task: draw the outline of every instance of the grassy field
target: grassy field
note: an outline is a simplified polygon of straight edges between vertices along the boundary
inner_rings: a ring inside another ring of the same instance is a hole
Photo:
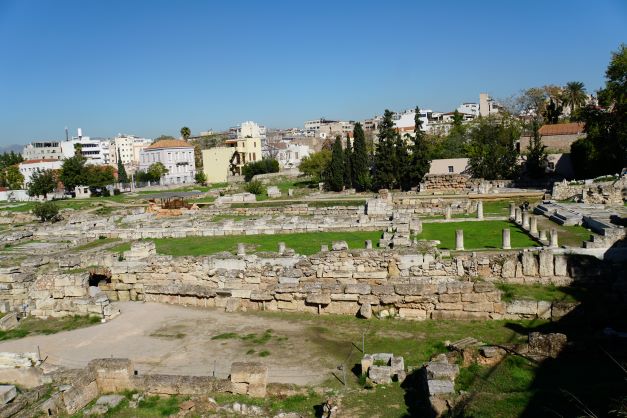
[[[498,283],[497,288],[502,292],[501,296],[502,300],[508,302],[517,299],[527,299],[547,301],[554,301],[575,302],[581,299],[581,289],[573,287],[560,287],[553,285],[544,285],[536,284],[530,285],[503,283]]]
[[[29,318],[22,319],[16,328],[6,331],[0,331],[0,341],[25,337],[29,335],[42,334],[48,335],[63,331],[67,331],[92,325],[100,322],[100,318],[96,316],[68,316],[70,317],[45,319]]]
[[[564,245],[581,248],[583,241],[589,240],[591,235],[595,235],[593,232],[581,226],[575,225],[574,226],[560,225],[550,220],[543,216],[538,216],[538,228],[547,230],[556,229],[558,233],[558,237],[559,245]]]
[[[464,229],[464,245],[466,250],[477,249],[497,249],[502,248],[502,229],[509,228],[511,232],[511,242],[512,248],[534,247],[539,245],[530,238],[523,230],[513,223],[506,221],[475,221],[461,222],[433,223],[424,223],[422,233],[415,236],[419,239],[434,240],[438,240],[442,243],[437,247],[444,249],[455,249],[455,231],[459,229]]]
[[[378,231],[358,232],[323,232],[287,234],[210,237],[196,237],[155,239],[157,253],[176,256],[191,256],[206,255],[224,251],[236,252],[238,243],[246,244],[248,252],[277,251],[279,242],[284,242],[288,248],[293,248],[297,253],[307,255],[319,252],[322,244],[330,244],[334,241],[345,240],[351,249],[358,249],[365,248],[365,240],[372,240],[375,246],[382,233]]]

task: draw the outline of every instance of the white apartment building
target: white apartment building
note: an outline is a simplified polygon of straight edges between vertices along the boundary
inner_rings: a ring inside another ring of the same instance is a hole
[[[62,160],[65,158],[59,141],[34,141],[25,146],[21,154],[24,160],[40,160],[44,159],[49,160]]]
[[[303,158],[310,155],[310,150],[309,146],[292,143],[282,143],[286,145],[283,147],[279,147],[276,158],[281,168],[289,169],[290,168],[297,168],[300,164]]]
[[[19,164],[19,169],[20,173],[24,176],[24,186],[26,187],[31,181],[33,174],[38,171],[51,170],[58,170],[62,168],[63,161],[59,159],[32,159],[30,160],[26,160]]]
[[[267,130],[265,126],[259,125],[252,121],[247,121],[229,129],[229,139],[246,138],[258,138],[265,141],[267,134]]]
[[[140,151],[151,145],[152,140],[146,138],[142,138],[134,135],[119,134],[111,140],[109,147],[110,160],[112,165],[116,165],[119,159],[125,167],[131,169],[136,168],[139,164],[139,159]]]
[[[161,162],[169,172],[161,179],[161,184],[175,184],[194,183],[196,171],[193,145],[183,140],[175,140],[168,139],[158,141],[140,151],[139,165],[139,169],[146,172],[153,163]]]
[[[479,104],[477,103],[472,103],[468,102],[470,103],[462,103],[459,107],[458,105],[457,111],[460,113],[472,115],[476,117],[478,117],[480,113],[479,110]]]

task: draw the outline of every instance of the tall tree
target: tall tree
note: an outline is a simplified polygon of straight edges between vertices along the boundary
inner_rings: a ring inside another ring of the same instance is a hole
[[[515,143],[520,137],[520,131],[516,119],[488,117],[479,119],[470,131],[469,158],[469,166],[473,176],[490,180],[497,179],[510,179],[516,174],[518,156],[515,147]]]
[[[366,144],[365,135],[361,125],[358,121],[353,128],[353,147],[352,170],[353,177],[352,182],[357,191],[363,191],[369,189],[371,183],[369,171],[369,159]]]
[[[12,190],[21,189],[24,181],[24,177],[20,171],[18,165],[12,165],[0,170],[0,186],[8,188]]]
[[[191,135],[191,131],[189,127],[185,126],[180,129],[180,133],[184,140],[187,140]]]
[[[299,166],[299,170],[305,174],[312,177],[312,181],[317,182],[323,181],[324,174],[328,172],[328,167],[331,161],[331,151],[324,149],[319,152],[313,153],[303,158]]]
[[[570,107],[571,114],[575,114],[578,109],[586,103],[587,97],[586,91],[583,82],[572,81],[574,82],[568,82],[563,89],[562,96],[562,100],[563,104]]]
[[[422,180],[425,175],[429,172],[431,163],[429,145],[426,139],[426,135],[422,128],[422,122],[420,118],[420,111],[419,107],[416,107],[414,121],[414,134],[412,150],[411,166],[409,178],[412,185],[418,185]]]
[[[3,169],[20,163],[24,161],[23,157],[19,154],[18,154],[13,151],[9,152],[5,152],[1,154],[0,155],[0,169]]]
[[[83,185],[88,185],[85,166],[86,166],[86,158],[82,156],[80,152],[76,152],[74,156],[67,159],[63,162],[60,175],[60,179],[67,190],[72,191],[76,186]]]
[[[540,123],[535,117],[531,123],[531,128],[532,134],[527,149],[527,156],[525,164],[526,172],[529,177],[536,179],[543,178],[546,174],[547,158],[546,147],[542,142],[542,138],[539,131]]]
[[[118,159],[117,163],[118,177],[118,182],[121,183],[128,183],[128,177],[120,156],[119,149],[118,151]]]
[[[28,192],[29,196],[42,196],[47,199],[47,194],[53,192],[56,184],[55,176],[51,170],[37,170],[32,174],[31,179],[28,185]]]
[[[340,191],[343,189],[344,179],[344,159],[340,135],[338,136],[333,144],[332,149],[331,161],[328,170],[326,183],[328,188],[333,191]]]
[[[374,163],[373,184],[376,189],[386,188],[390,189],[394,188],[396,182],[395,173],[396,169],[395,162],[395,146],[394,141],[398,134],[394,127],[393,116],[393,112],[386,109],[382,120],[379,125],[378,144],[377,142],[374,158]]]
[[[353,153],[350,138],[347,134],[346,141],[346,146],[344,152],[344,184],[345,188],[350,189],[353,187],[352,179],[353,177],[352,165]]]
[[[147,170],[147,173],[153,181],[160,181],[162,177],[166,175],[169,171],[164,165],[164,164],[160,162],[157,162],[150,165]]]
[[[586,138],[575,141],[571,146],[571,156],[577,178],[588,178],[603,175],[620,173],[624,167],[627,167],[627,45],[622,44],[613,55],[606,71],[606,86],[600,90],[598,95],[600,107],[590,105],[581,108],[579,119],[585,123]]]
[[[548,105],[546,107],[544,114],[545,119],[547,124],[556,124],[559,122],[559,118],[563,111],[563,106],[557,102],[552,98],[551,98]]]

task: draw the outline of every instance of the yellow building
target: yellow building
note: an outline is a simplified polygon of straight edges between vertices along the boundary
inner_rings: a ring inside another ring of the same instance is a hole
[[[261,137],[260,128],[255,122],[244,122],[239,126],[237,133],[237,137],[225,141],[226,146],[233,150],[231,163],[232,165],[231,170],[234,175],[241,175],[243,166],[248,163],[261,161],[262,157]]]
[[[227,177],[231,174],[230,166],[234,151],[232,147],[216,147],[214,148],[202,150],[203,170],[208,183],[222,183],[227,181]]]

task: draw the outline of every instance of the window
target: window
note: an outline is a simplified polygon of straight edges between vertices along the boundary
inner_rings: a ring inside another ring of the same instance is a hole
[[[452,166],[448,166],[448,172],[450,173],[454,173],[454,167]]]

